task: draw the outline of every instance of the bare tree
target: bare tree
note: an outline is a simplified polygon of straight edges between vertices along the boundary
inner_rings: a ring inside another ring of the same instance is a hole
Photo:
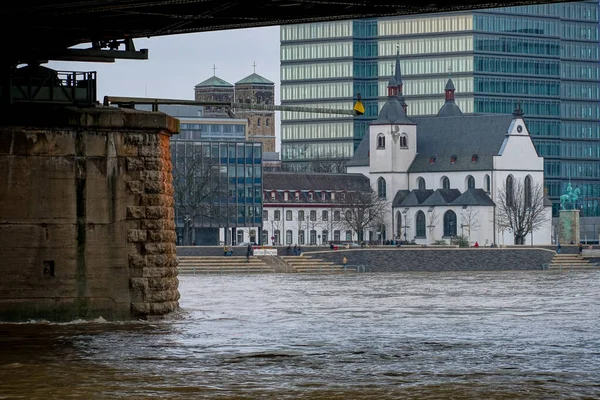
[[[370,187],[365,190],[355,190],[346,192],[341,201],[344,210],[342,218],[346,226],[355,232],[357,235],[359,242],[364,240],[363,234],[365,229],[379,221],[383,221],[389,209],[389,202],[386,198],[382,198]]]
[[[221,171],[217,160],[211,157],[209,152],[202,152],[202,146],[187,143],[183,146],[175,146],[173,169],[173,183],[176,214],[184,221],[186,230],[185,241],[191,242],[190,227],[193,231],[196,226],[216,225],[229,210],[228,204],[223,204],[227,197],[227,175]],[[203,147],[208,150],[208,146]]]
[[[339,203],[331,202],[328,207],[328,210],[323,210],[326,211],[326,217],[321,211],[321,225],[327,230],[328,236],[328,241],[334,241],[334,233],[336,230],[340,230],[344,228],[344,224],[342,216],[343,211]]]
[[[497,212],[497,222],[508,227],[512,231],[514,238],[514,244],[523,244],[526,236],[531,232],[546,223],[548,219],[544,204],[544,193],[543,186],[537,182],[533,182],[527,187],[521,179],[513,179],[510,186],[505,182],[498,192],[496,214]]]
[[[435,241],[435,227],[439,224],[440,220],[439,217],[439,213],[433,208],[431,212],[428,212],[428,222],[429,222],[427,226],[429,234],[430,242],[431,243]]]
[[[332,154],[327,154],[323,156],[312,160],[309,167],[311,171],[319,173],[345,173],[347,169],[347,159],[341,159]]]
[[[468,241],[470,244],[470,236],[472,231],[476,231],[480,228],[479,217],[479,211],[474,208],[470,206],[468,206],[462,210],[461,215],[461,228],[466,228]]]

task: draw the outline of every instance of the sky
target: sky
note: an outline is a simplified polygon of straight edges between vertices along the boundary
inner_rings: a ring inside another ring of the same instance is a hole
[[[275,103],[279,104],[280,63],[279,52],[280,37],[279,26],[256,28],[231,30],[135,39],[134,42],[136,49],[148,48],[148,60],[117,60],[113,63],[51,62],[45,66],[56,70],[73,71],[97,71],[97,79],[98,101],[102,102],[105,95],[114,96],[164,98],[194,100],[194,86],[215,74],[220,78],[232,84],[254,72],[253,64],[256,64],[256,73],[275,83]],[[276,133],[279,138],[279,123],[276,124]],[[279,111],[275,118],[280,121]],[[91,47],[87,44],[78,47]]]

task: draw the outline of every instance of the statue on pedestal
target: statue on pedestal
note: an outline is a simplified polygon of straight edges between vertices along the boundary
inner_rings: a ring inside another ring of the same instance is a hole
[[[571,210],[575,209],[575,204],[580,194],[580,188],[573,189],[569,181],[566,191],[566,193],[560,196],[560,202],[562,210]]]

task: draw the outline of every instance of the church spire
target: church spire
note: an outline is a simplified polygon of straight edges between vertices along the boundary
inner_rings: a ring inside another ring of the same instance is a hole
[[[395,80],[397,87],[397,95],[405,113],[407,112],[407,105],[404,98],[403,93],[403,83],[401,71],[400,66],[400,61],[399,44],[396,45],[397,51],[395,62],[395,68],[394,75],[393,79]]]
[[[455,87],[451,78],[451,68],[448,68],[449,74],[448,80],[444,89],[445,91],[445,102],[439,111],[437,115],[442,117],[461,116],[463,115],[461,110],[455,103]]]
[[[445,87],[445,100],[448,101],[454,101],[455,99],[455,87],[451,78],[451,68],[449,68],[449,75],[447,83]]]

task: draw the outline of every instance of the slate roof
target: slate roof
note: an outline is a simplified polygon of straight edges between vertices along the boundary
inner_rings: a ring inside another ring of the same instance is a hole
[[[461,194],[458,189],[439,189],[437,190],[427,189],[425,190],[414,190],[410,191],[404,190],[399,190],[396,195],[393,202],[392,207],[407,207],[430,206],[492,206],[495,204],[488,195],[481,189],[470,189]]]
[[[263,190],[277,190],[293,192],[298,190],[305,191],[338,191],[361,190],[370,190],[370,182],[368,178],[361,174],[351,173],[346,174],[324,173],[315,173],[279,172],[263,172]]]
[[[459,107],[456,104],[454,100],[446,100],[443,106],[442,106],[438,112],[437,117],[444,117],[463,116],[463,114]]]
[[[477,115],[475,116],[414,118],[417,123],[417,155],[409,169],[410,173],[465,171],[488,170],[493,168],[493,155],[498,155],[513,117],[512,115]],[[429,163],[431,156],[436,158],[434,164]],[[456,161],[452,164],[451,159],[453,155],[457,156]],[[472,161],[472,155],[477,155],[477,162]]]
[[[421,190],[417,189],[410,192],[410,193],[404,200],[400,205],[405,207],[414,206],[419,206],[425,201],[434,193],[434,189],[427,189]]]
[[[201,87],[233,87],[233,85],[226,81],[222,79],[215,76],[213,76],[200,83],[195,86],[196,88]]]
[[[419,205],[426,206],[444,206],[452,204],[461,194],[458,189],[438,189]]]
[[[371,125],[386,124],[413,125],[415,125],[415,122],[409,118],[407,116],[402,106],[400,99],[396,96],[389,96],[388,99],[382,108],[377,119],[371,122]]]
[[[369,136],[368,134],[363,137],[359,145],[355,151],[352,158],[347,162],[347,166],[370,166],[370,147]]]
[[[452,205],[467,206],[492,206],[495,204],[482,188],[474,188],[473,189],[469,189],[463,193],[457,198],[452,202]]]
[[[405,189],[401,190],[398,190],[392,202],[392,207],[399,207],[400,205],[406,198],[410,193],[410,191]]]
[[[255,73],[252,74],[240,80],[235,83],[236,85],[249,84],[273,85],[275,84],[271,81]]]
[[[499,115],[458,116],[452,117],[419,117],[414,119],[417,124],[417,154],[408,172],[413,173],[488,170],[492,169],[494,155],[498,155],[513,117],[509,115]],[[369,166],[369,136],[365,135],[347,166]],[[429,163],[432,156],[436,158],[434,165]],[[453,164],[450,160],[453,155],[458,157]],[[477,162],[472,161],[473,155],[477,155]]]

